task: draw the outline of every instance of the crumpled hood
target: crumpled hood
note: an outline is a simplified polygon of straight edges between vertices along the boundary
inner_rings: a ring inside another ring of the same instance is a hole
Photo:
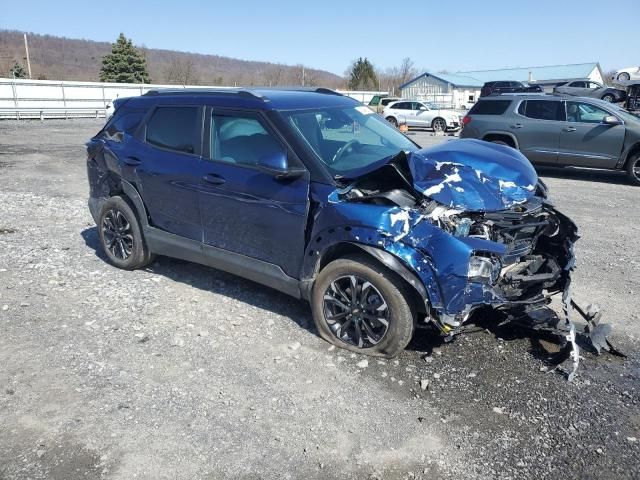
[[[536,172],[531,164],[519,151],[505,146],[471,139],[449,141],[434,147],[419,150],[408,154],[407,161],[411,172],[414,188],[426,196],[438,202],[456,209],[467,211],[496,211],[510,208],[516,204],[525,202],[534,196],[538,179]]]

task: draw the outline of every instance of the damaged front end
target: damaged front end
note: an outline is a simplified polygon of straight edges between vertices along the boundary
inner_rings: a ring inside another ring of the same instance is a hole
[[[455,335],[476,309],[488,306],[504,313],[507,319],[536,328],[548,328],[563,336],[568,358],[574,360],[571,376],[576,369],[579,356],[574,325],[570,317],[572,303],[570,291],[571,275],[575,262],[573,247],[578,238],[577,226],[548,201],[546,188],[527,159],[514,149],[475,140],[456,140],[432,148],[406,154],[402,152],[389,162],[373,171],[344,182],[343,186],[329,195],[329,208],[319,215],[314,233],[323,243],[332,242],[332,235],[322,231],[324,217],[332,217],[326,224],[348,224],[352,242],[382,249],[400,260],[424,285],[424,323],[433,323],[446,335]],[[555,294],[561,294],[565,318],[560,319],[549,306]],[[594,347],[598,350],[604,343],[593,340]],[[591,321],[600,315],[591,314]]]

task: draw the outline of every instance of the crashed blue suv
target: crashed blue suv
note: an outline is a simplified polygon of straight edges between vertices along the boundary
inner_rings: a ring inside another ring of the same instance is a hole
[[[434,324],[443,334],[453,334],[481,306],[516,318],[542,311],[555,293],[567,293],[573,264],[573,244],[578,237],[576,225],[546,200],[546,188],[527,159],[513,148],[474,140],[454,140],[423,150],[364,105],[327,89],[292,90],[250,89],[153,90],[142,96],[117,101],[114,116],[87,145],[87,163],[90,192],[89,206],[106,256],[113,265],[127,270],[145,267],[158,254],[200,263],[230,272],[310,302],[317,330],[323,338],[337,346],[371,355],[394,356],[407,345],[416,328]]]

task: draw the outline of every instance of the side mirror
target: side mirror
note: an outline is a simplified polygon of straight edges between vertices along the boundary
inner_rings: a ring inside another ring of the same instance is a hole
[[[421,111],[427,111],[427,108],[423,106],[422,106],[418,109]]]
[[[288,165],[287,153],[283,151],[276,151],[263,155],[258,159],[257,168],[262,171],[278,178],[292,178],[300,176],[306,171],[304,168],[298,167],[294,167],[290,168]]]
[[[602,121],[603,124],[613,126],[622,124],[621,123],[621,122],[616,116],[610,115],[609,116],[605,116]]]

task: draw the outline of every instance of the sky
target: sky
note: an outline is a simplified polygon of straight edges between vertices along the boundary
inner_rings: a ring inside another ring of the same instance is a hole
[[[640,53],[636,32],[637,26],[625,27],[625,19],[640,18],[640,0],[618,0],[614,3],[601,0],[527,1],[459,0],[455,1],[409,0],[402,2],[350,0],[337,1],[273,0],[200,1],[194,0],[108,2],[87,0],[0,0],[0,29],[13,29],[37,33],[113,42],[121,31],[136,44],[148,47],[228,56],[243,59],[305,65],[343,75],[354,58],[367,57],[376,67],[383,68],[399,65],[403,57],[410,57],[421,71],[458,71],[578,63],[599,61],[604,71],[640,65]]]

